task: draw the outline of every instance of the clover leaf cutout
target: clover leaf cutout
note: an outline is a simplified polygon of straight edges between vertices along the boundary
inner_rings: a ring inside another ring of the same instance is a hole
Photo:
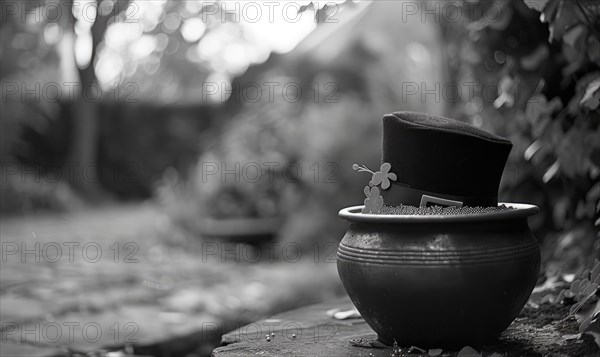
[[[385,190],[389,188],[391,184],[390,181],[396,181],[397,177],[395,173],[390,173],[391,167],[391,163],[383,163],[380,168],[380,171],[375,172],[369,184],[370,186],[374,186],[381,185],[381,188]]]
[[[366,197],[364,201],[364,206],[361,213],[372,213],[374,214],[379,213],[383,206],[383,197],[380,196],[380,190],[376,187],[365,186],[364,191]]]
[[[366,197],[364,201],[364,206],[361,212],[364,213],[371,213],[376,214],[380,212],[384,204],[383,198],[380,194],[380,190],[377,186],[381,185],[382,190],[388,189],[391,185],[391,181],[397,181],[397,174],[390,172],[391,168],[391,163],[383,163],[381,166],[379,171],[375,172],[372,171],[363,165],[353,164],[352,169],[359,172],[369,172],[372,176],[369,185],[364,188],[364,193]]]

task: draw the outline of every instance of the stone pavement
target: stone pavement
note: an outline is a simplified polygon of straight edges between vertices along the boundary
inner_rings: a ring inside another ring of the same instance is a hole
[[[299,306],[329,299],[342,293],[334,263],[314,263],[308,251],[299,262],[295,256],[288,259],[271,259],[278,247],[256,249],[205,242],[180,230],[151,204],[101,208],[63,214],[52,214],[23,217],[0,217],[1,262],[0,267],[0,356],[51,356],[106,355],[112,357],[130,355],[207,356],[219,342],[222,334],[265,316]],[[254,263],[258,253],[262,256],[259,263]]]
[[[506,357],[539,356],[599,356],[600,351],[591,336],[578,334],[578,325],[574,318],[566,318],[569,309],[549,304],[527,304],[512,324],[499,336],[498,340],[484,346],[463,346],[459,352],[439,349],[422,349],[417,346],[400,346],[398,351],[377,341],[377,336],[362,318],[354,318],[339,320],[331,318],[327,312],[332,309],[348,310],[354,307],[348,296],[288,311],[257,321],[225,334],[222,339],[223,346],[213,350],[213,357],[241,357],[259,355],[264,357],[287,356],[338,357],[351,356],[378,357],[401,356],[418,356],[463,357],[467,356]],[[270,332],[269,339],[265,339],[265,331]],[[531,298],[536,300],[541,297],[535,295]]]

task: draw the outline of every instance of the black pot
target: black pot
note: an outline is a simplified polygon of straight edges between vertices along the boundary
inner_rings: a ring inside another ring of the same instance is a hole
[[[445,216],[412,216],[360,214],[362,206],[349,207],[340,211],[339,215],[352,223],[339,246],[337,266],[340,277],[347,292],[355,306],[383,343],[390,345],[396,340],[400,346],[418,346],[424,348],[459,348],[466,345],[478,346],[492,341],[511,324],[526,303],[536,283],[540,267],[539,245],[528,227],[527,218],[539,210],[536,206],[523,204],[505,204],[515,209],[478,214]]]

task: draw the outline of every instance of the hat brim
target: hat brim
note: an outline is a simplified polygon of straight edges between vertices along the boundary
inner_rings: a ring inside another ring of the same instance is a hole
[[[361,213],[363,205],[347,207],[339,211],[339,216],[351,222],[379,223],[386,224],[432,223],[465,222],[471,222],[492,221],[525,218],[538,213],[540,209],[536,205],[517,203],[505,203],[499,202],[498,206],[503,204],[512,209],[499,210],[491,212],[451,215],[405,215],[383,214],[369,214]]]

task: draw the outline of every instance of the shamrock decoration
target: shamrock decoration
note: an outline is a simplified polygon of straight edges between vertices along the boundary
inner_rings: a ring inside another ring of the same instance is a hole
[[[391,184],[390,185],[390,180],[395,181],[398,179],[395,173],[390,173],[391,165],[390,163],[383,163],[380,168],[380,171],[374,172],[372,179],[369,183],[370,186],[376,186],[381,184],[381,188],[385,190],[389,188]]]
[[[365,186],[364,191],[366,197],[364,201],[364,206],[361,213],[371,213],[375,214],[380,212],[380,211],[383,206],[383,199],[380,195],[380,190],[376,187]]]
[[[366,196],[362,213],[371,213],[375,214],[380,212],[384,204],[383,199],[380,195],[380,191],[377,187],[379,184],[383,190],[388,189],[391,185],[390,181],[396,181],[397,177],[395,173],[390,173],[391,164],[387,163],[383,163],[380,168],[380,171],[374,172],[363,165],[353,164],[353,170],[360,172],[368,172],[372,174],[372,178],[369,183],[370,184],[363,189]]]

